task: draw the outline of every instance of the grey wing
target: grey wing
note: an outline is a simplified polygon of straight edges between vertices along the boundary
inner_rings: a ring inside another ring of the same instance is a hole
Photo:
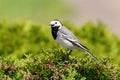
[[[79,47],[84,51],[91,57],[96,61],[101,63],[102,64],[103,64],[100,60],[95,57],[92,53],[90,53],[87,47],[83,45],[82,44],[73,33],[70,32],[67,28],[63,26],[60,31],[63,38],[71,42],[75,45]]]
[[[88,51],[88,48],[83,45],[82,44],[73,33],[69,31],[66,27],[63,26],[60,31],[62,34],[63,38],[64,38],[71,42],[78,47],[85,51]]]
[[[60,30],[60,32],[64,34],[64,35],[68,35],[71,39],[77,39],[77,38],[71,31],[66,28],[67,27],[62,26]]]

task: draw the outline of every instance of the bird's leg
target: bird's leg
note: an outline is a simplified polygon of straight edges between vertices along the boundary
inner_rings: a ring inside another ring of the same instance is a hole
[[[68,49],[67,50],[67,55],[69,56],[71,54],[72,50]]]
[[[70,59],[69,58],[70,53],[71,55],[72,50],[68,49],[67,48],[65,59],[66,60]]]

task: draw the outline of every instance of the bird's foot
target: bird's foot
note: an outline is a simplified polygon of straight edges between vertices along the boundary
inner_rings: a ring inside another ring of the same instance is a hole
[[[69,56],[71,53],[73,51],[68,49],[66,52],[66,55],[64,60],[66,61],[69,60]]]

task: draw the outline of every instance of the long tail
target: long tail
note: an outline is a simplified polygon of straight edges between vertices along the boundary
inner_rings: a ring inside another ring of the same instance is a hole
[[[96,61],[99,63],[101,63],[103,66],[103,62],[96,57],[90,52],[89,51],[85,51],[86,53]]]

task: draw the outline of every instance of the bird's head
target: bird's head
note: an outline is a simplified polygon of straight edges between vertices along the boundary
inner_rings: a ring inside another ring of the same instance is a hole
[[[52,20],[50,23],[50,26],[53,27],[58,27],[62,26],[62,23],[58,20],[54,19],[56,20]]]

